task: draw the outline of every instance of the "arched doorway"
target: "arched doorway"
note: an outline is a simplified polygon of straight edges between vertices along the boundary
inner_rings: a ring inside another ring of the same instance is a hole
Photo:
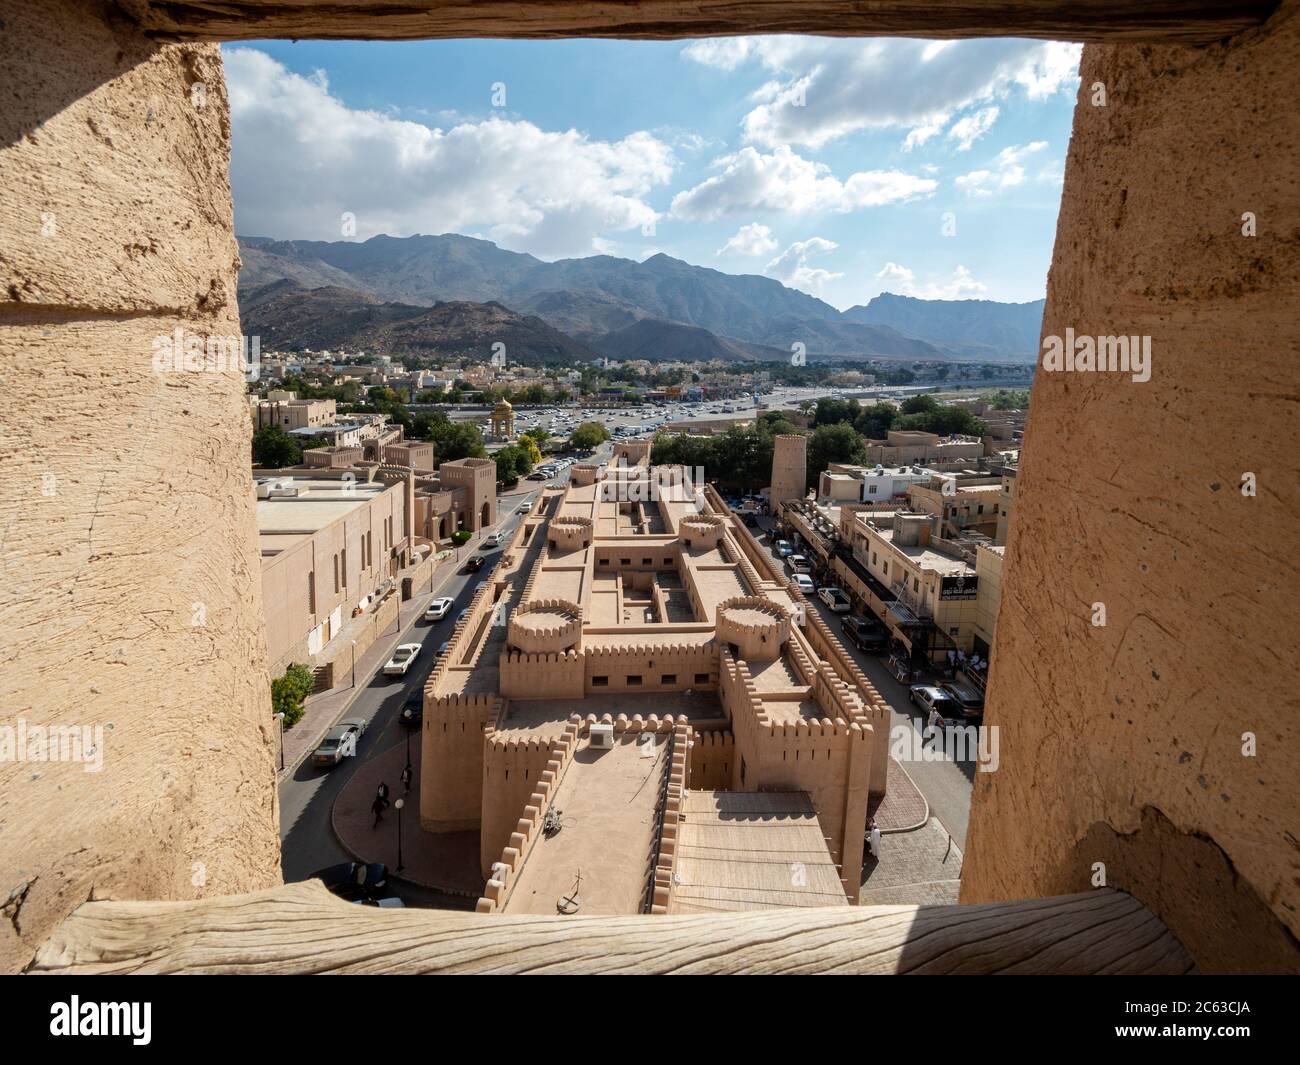
[[[480,527],[485,527],[490,524],[491,508],[490,503],[486,502],[482,506],[480,523]]]

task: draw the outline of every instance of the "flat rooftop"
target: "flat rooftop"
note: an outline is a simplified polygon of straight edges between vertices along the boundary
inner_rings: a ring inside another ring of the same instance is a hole
[[[288,490],[297,490],[297,496],[276,496],[270,499],[257,499],[256,516],[259,535],[310,534],[329,525],[383,493],[388,486],[380,482],[344,481],[338,478],[295,477],[258,478]]]
[[[880,536],[922,569],[932,570],[944,575],[952,575],[974,573],[973,568],[962,559],[938,551],[927,545],[895,545],[893,528],[878,530]]]
[[[503,912],[514,914],[556,914],[558,901],[572,893],[579,876],[580,914],[627,915],[640,913],[648,887],[661,783],[665,772],[669,734],[639,733],[616,738],[613,749],[593,749],[585,743],[573,756],[554,798],[553,808],[559,811],[562,828],[556,836],[538,838],[514,885]]]
[[[833,863],[813,805],[807,793],[691,791],[684,797],[674,884],[670,892],[669,913],[688,913],[847,905],[838,867]]]

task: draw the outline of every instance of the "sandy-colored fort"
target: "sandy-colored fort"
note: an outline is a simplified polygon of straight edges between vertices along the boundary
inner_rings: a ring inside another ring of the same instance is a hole
[[[0,763],[0,967],[8,971],[775,971],[1148,972],[1300,970],[1299,721],[1294,675],[1300,474],[1295,454],[1300,1],[1166,5],[1049,0],[541,3],[348,2],[0,0],[0,272],[0,365],[9,402],[0,439],[0,615],[5,716],[49,727],[107,726],[102,773],[71,764]],[[150,345],[180,328],[201,336],[238,336],[237,255],[229,180],[231,122],[218,42],[245,39],[606,36],[676,38],[765,33],[1038,38],[1085,41],[1044,314],[1043,334],[1149,334],[1154,373],[1144,384],[1111,374],[1037,373],[1007,543],[985,724],[1003,729],[1002,768],[975,784],[960,906],[767,908],[776,899],[849,901],[864,796],[881,783],[870,692],[837,662],[834,640],[788,616],[797,599],[756,561],[747,539],[706,493],[626,506],[583,469],[526,524],[506,569],[484,589],[430,692],[424,751],[457,767],[425,794],[425,825],[482,824],[493,914],[365,910],[329,896],[319,884],[283,884],[248,399],[242,373],[155,372]],[[707,849],[750,861],[744,819],[761,803],[776,803],[784,831],[760,847],[807,855],[805,875],[729,884]],[[511,916],[516,908],[552,909],[582,871],[583,910],[573,916]],[[723,897],[742,914],[683,912]],[[564,827],[549,841],[537,829],[554,808]],[[1094,602],[1107,604],[1106,627],[1087,621]],[[671,913],[633,915],[646,897]]]
[[[425,689],[421,821],[432,832],[481,828],[481,860],[488,886],[480,911],[551,913],[581,875],[582,913],[688,912],[844,904],[858,898],[869,791],[885,790],[888,711],[827,627],[709,487],[691,484],[680,468],[648,466],[649,442],[619,444],[608,467],[575,466],[569,486],[549,492],[520,528],[491,580],[483,584]],[[552,838],[541,831],[550,810],[562,825]]]

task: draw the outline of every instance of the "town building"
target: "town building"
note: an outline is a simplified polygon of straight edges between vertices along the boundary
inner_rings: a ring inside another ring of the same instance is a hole
[[[964,436],[943,437],[935,433],[913,430],[889,430],[884,440],[868,439],[864,441],[868,456],[868,464],[888,466],[919,465],[941,466],[951,463],[969,462],[985,455],[985,445],[980,439]]]
[[[868,796],[886,788],[888,709],[822,620],[710,487],[694,484],[680,467],[650,467],[648,441],[621,442],[610,465],[578,464],[565,488],[547,489],[507,546],[497,570],[478,590],[425,688],[420,807],[422,827],[436,833],[478,829],[486,887],[480,912],[567,913],[578,895],[582,913],[690,912],[846,904],[858,899]]]
[[[870,467],[847,464],[832,463],[819,476],[817,499],[823,503],[857,503],[896,500],[905,496],[912,485],[929,482],[936,472],[923,466],[905,466],[889,467],[878,465]]]
[[[289,470],[266,476],[255,474],[257,494],[256,513],[261,564],[266,640],[271,676],[278,676],[295,661],[318,669],[333,660],[339,648],[333,643],[353,616],[366,612],[375,600],[393,594],[397,574],[408,563],[407,496],[401,480],[380,478],[376,467],[365,470]]]
[[[331,399],[300,399],[293,391],[271,391],[264,400],[253,396],[250,402],[254,428],[276,426],[287,432],[305,428],[313,428],[330,425],[336,420],[336,402]]]

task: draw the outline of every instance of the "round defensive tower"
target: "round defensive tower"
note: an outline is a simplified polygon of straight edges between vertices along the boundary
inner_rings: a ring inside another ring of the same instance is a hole
[[[724,601],[718,608],[716,625],[718,643],[734,645],[740,658],[750,661],[768,661],[777,658],[790,634],[790,617],[785,607],[759,596],[741,596]]]
[[[569,601],[560,599],[545,599],[526,602],[513,611],[508,626],[508,642],[510,647],[528,654],[550,654],[563,652],[576,647],[580,643],[582,626],[581,607]]]

